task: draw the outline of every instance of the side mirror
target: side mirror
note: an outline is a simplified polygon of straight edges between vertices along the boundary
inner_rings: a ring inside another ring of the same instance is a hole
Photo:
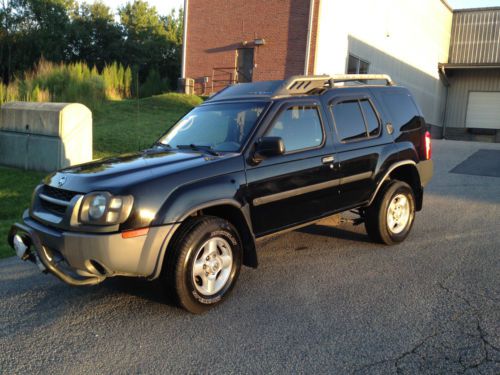
[[[253,157],[253,163],[259,163],[265,159],[270,157],[283,155],[285,152],[285,146],[283,141],[281,137],[263,137],[257,142],[255,151]]]

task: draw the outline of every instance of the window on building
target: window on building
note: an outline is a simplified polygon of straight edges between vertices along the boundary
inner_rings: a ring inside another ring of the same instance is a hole
[[[348,58],[348,62],[347,71],[348,74],[367,74],[369,70],[369,62],[368,62],[350,54]]]
[[[342,142],[346,142],[358,140],[379,135],[380,129],[380,125],[379,120],[369,100],[365,99],[361,100],[351,100],[335,104],[332,109],[336,129],[339,137]]]
[[[323,140],[323,134],[322,127],[317,108],[312,106],[292,106],[281,113],[266,135],[271,136],[281,137],[284,143],[286,152],[291,152],[316,147],[322,144]]]

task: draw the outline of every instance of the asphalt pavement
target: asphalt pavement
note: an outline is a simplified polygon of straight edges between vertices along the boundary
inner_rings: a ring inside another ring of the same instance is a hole
[[[426,191],[423,211],[418,213],[412,233],[403,244],[391,247],[370,243],[363,227],[315,225],[267,240],[258,248],[260,267],[256,270],[244,268],[237,285],[229,299],[204,315],[192,315],[164,302],[159,285],[125,278],[111,279],[95,287],[76,288],[65,285],[50,275],[40,274],[35,266],[13,258],[0,261],[0,374],[48,373],[57,374],[167,373],[336,373],[435,373],[500,374],[500,178],[449,172],[479,150],[500,150],[500,144],[447,141],[434,141],[435,176]]]

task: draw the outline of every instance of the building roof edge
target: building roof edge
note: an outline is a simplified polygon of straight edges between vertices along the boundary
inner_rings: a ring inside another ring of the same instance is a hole
[[[445,7],[447,7],[451,12],[455,11],[453,9],[447,1],[448,0],[440,0],[443,5],[445,5]]]
[[[456,13],[476,12],[479,11],[500,11],[500,6],[496,6],[498,7],[482,7],[470,8],[454,9],[453,12]]]

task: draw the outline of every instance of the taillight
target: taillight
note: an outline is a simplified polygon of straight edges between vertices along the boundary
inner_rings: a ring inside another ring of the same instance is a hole
[[[429,131],[426,131],[424,141],[424,152],[425,158],[426,160],[430,160],[432,156],[432,152],[431,135]]]

